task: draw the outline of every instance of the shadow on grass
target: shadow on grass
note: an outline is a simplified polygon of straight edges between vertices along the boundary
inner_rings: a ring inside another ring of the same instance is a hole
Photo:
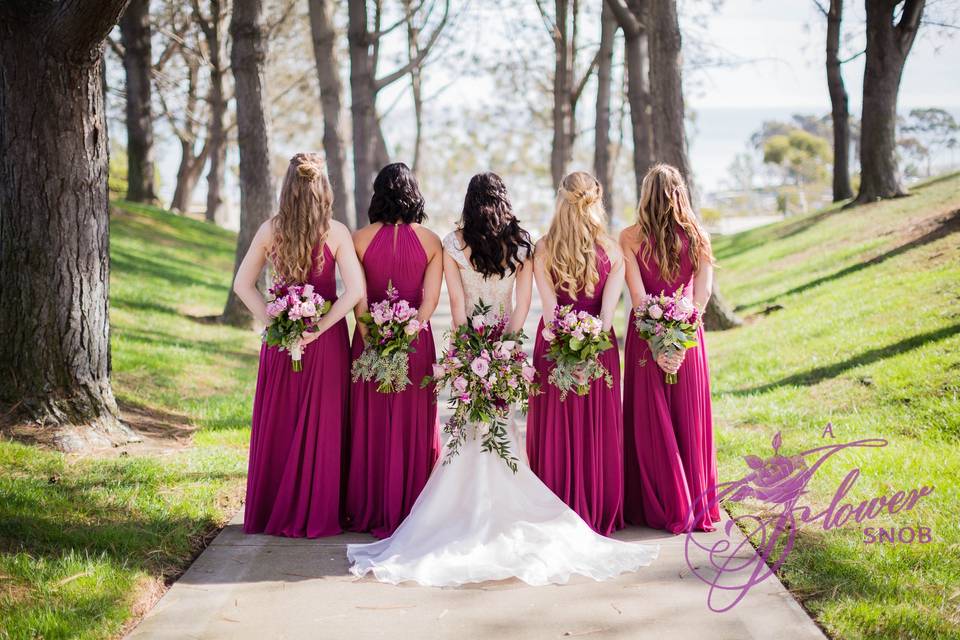
[[[149,346],[173,348],[196,351],[219,356],[225,359],[232,359],[245,366],[256,366],[259,361],[259,352],[244,352],[226,349],[218,344],[202,341],[193,341],[166,333],[155,331],[142,331],[134,329],[116,329],[113,334],[117,338]]]
[[[935,241],[954,233],[960,231],[960,210],[955,210],[947,215],[935,220],[934,226],[925,233],[905,243],[867,260],[850,265],[832,273],[819,277],[780,293],[744,306],[749,307],[768,304],[782,298],[798,294],[835,280],[845,277],[903,254],[913,249]]]
[[[742,396],[765,392],[787,386],[812,386],[824,380],[834,378],[848,370],[892,357],[953,336],[960,333],[960,323],[916,335],[886,346],[869,350],[835,364],[819,367],[783,378],[774,382],[746,389],[735,390],[727,393],[736,396]]]
[[[209,281],[186,273],[198,269],[197,264],[169,256],[157,259],[140,254],[136,255],[117,249],[111,249],[111,269],[120,272],[125,276],[131,278],[150,278],[168,282],[175,285],[204,287],[223,294],[226,290],[226,285],[221,283]]]

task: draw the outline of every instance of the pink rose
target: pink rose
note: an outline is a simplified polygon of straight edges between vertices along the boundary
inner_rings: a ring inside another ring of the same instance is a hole
[[[541,335],[546,342],[552,342],[556,337],[554,333],[549,326],[545,326],[542,331]]]
[[[316,315],[317,311],[316,307],[312,301],[306,301],[301,306],[301,315],[304,317],[312,317]]]
[[[466,391],[468,384],[467,380],[463,376],[459,376],[454,380],[453,385],[454,389],[460,394],[462,394]]]
[[[488,373],[489,369],[489,361],[481,357],[478,357],[471,362],[471,370],[478,376],[483,377]]]
[[[445,367],[441,364],[436,363],[432,365],[432,374],[434,378],[441,378],[445,375],[446,371]]]
[[[420,329],[420,323],[415,319],[409,321],[404,327],[404,333],[409,336],[412,336],[418,333]]]
[[[648,309],[648,314],[651,318],[656,319],[660,319],[663,315],[663,311],[661,307],[656,304],[652,304]]]
[[[524,380],[529,383],[533,382],[537,373],[535,368],[525,365],[521,368],[521,374]]]

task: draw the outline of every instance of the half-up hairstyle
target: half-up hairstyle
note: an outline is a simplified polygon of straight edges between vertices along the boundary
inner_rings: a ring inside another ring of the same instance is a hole
[[[602,202],[603,190],[598,180],[588,173],[579,171],[567,175],[561,182],[557,195],[554,215],[544,241],[545,264],[549,265],[550,273],[557,289],[565,291],[572,297],[576,297],[581,290],[588,296],[593,296],[599,277],[597,266],[597,245],[601,246],[609,256],[614,244],[606,232],[606,216]]]
[[[641,238],[641,258],[646,265],[653,258],[664,281],[671,282],[679,275],[683,239],[677,231],[679,227],[688,239],[688,253],[695,273],[704,259],[710,264],[714,263],[710,240],[697,219],[692,209],[687,186],[679,170],[668,164],[656,164],[648,170],[642,184],[640,201],[638,207],[638,221]]]
[[[470,248],[470,261],[475,270],[486,278],[495,275],[501,278],[514,273],[527,257],[532,255],[532,245],[528,231],[522,229],[513,213],[506,187],[499,175],[490,172],[475,175],[470,181],[466,194],[459,228],[465,245]]]
[[[279,199],[278,213],[273,219],[273,241],[270,253],[277,275],[286,282],[305,283],[309,277],[313,263],[313,249],[326,241],[329,230],[333,204],[333,194],[323,158],[316,153],[297,153],[291,160],[285,175]],[[317,259],[317,270],[323,268],[324,254],[320,252]]]
[[[424,200],[413,172],[406,164],[401,162],[387,165],[381,169],[374,181],[373,193],[368,211],[368,215],[370,223],[379,222],[386,224],[405,224],[420,223],[427,218],[424,209]]]

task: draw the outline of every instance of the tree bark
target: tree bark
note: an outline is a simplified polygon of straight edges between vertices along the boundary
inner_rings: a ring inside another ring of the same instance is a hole
[[[121,422],[110,383],[108,162],[101,59],[103,42],[126,6],[126,0],[103,0],[96,2],[64,2],[39,5],[6,3],[0,10],[0,283],[0,399],[41,424],[58,448],[71,451],[138,440],[137,436]]]
[[[906,190],[901,181],[896,156],[896,109],[900,82],[904,66],[917,32],[925,4],[924,0],[905,0],[898,21],[894,19],[898,4],[889,0],[866,0],[866,17],[867,31],[863,88],[863,111],[861,123],[861,143],[860,148],[861,182],[856,202],[861,203],[906,195]]]
[[[633,148],[633,162],[636,196],[639,202],[643,178],[653,162],[653,151],[650,92],[649,88],[648,41],[646,25],[647,19],[647,0],[607,0],[606,4],[615,15],[620,26],[624,32],[624,56],[627,78],[627,95],[630,108]]]
[[[843,0],[830,0],[827,16],[826,69],[828,87],[832,108],[833,148],[834,153],[832,190],[834,202],[850,199],[853,195],[850,180],[849,167],[850,134],[849,119],[848,96],[844,83],[839,55],[843,6]]]
[[[323,143],[328,173],[334,196],[333,217],[353,229],[356,220],[349,213],[348,191],[345,180],[346,170],[345,153],[341,122],[342,104],[342,91],[339,72],[339,61],[336,48],[336,32],[333,21],[334,7],[332,0],[309,0],[309,7],[312,38],[324,120]]]
[[[195,142],[187,139],[180,139],[181,151],[181,158],[178,168],[175,190],[170,205],[171,210],[183,213],[187,212],[194,192],[198,183],[209,154],[209,144],[205,144],[199,153],[195,153]]]
[[[423,117],[422,72],[421,66],[415,66],[410,70],[411,90],[414,108],[415,128],[415,135],[413,151],[412,169],[416,174],[421,158],[423,135]],[[420,56],[420,30],[416,24],[413,15],[414,11],[412,0],[403,0],[404,9],[407,15],[407,31],[408,59],[412,60]]]
[[[267,50],[267,39],[263,16],[262,0],[234,0],[230,28],[232,42],[231,61],[235,86],[240,165],[239,170],[241,199],[240,204],[240,224],[234,270],[235,275],[260,225],[270,217],[275,207],[275,194],[270,168],[270,159],[267,112],[265,108],[265,89],[264,68]],[[237,326],[250,325],[251,315],[243,303],[231,288],[222,317],[223,322]]]
[[[595,114],[595,131],[594,172],[604,189],[604,205],[608,215],[608,219],[612,222],[614,212],[612,184],[613,180],[610,147],[610,128],[611,84],[614,41],[618,25],[606,2],[601,11],[601,35],[597,74],[598,84]]]
[[[209,164],[207,175],[207,187],[206,220],[213,223],[220,222],[222,218],[223,197],[222,195],[225,176],[227,140],[225,121],[227,106],[224,84],[225,71],[223,61],[223,10],[221,0],[210,0],[210,17],[205,19],[197,13],[197,17],[207,42],[210,87],[208,93],[209,115],[210,119],[208,124]]]
[[[122,58],[126,80],[126,117],[128,172],[128,188],[127,199],[134,202],[153,203],[157,202],[153,148],[153,120],[151,112],[151,72],[152,66],[149,0],[132,0],[120,20],[121,41],[123,46]]]
[[[572,116],[571,112],[572,106],[570,97],[572,92],[573,78],[573,44],[568,31],[570,0],[555,0],[555,20],[553,38],[555,50],[555,60],[552,119],[553,123],[553,137],[551,151],[551,176],[555,187],[560,184],[572,157],[571,122]]]
[[[688,157],[685,130],[685,112],[682,88],[681,39],[675,0],[649,0],[649,30],[650,82],[652,105],[653,150],[655,160],[675,166],[685,178],[692,203],[697,208],[698,198]],[[720,295],[718,283],[715,278],[712,294],[705,311],[705,326],[709,329],[727,329],[743,324]]]
[[[373,71],[371,63],[366,0],[348,0],[348,38],[350,57],[351,112],[352,122],[354,178],[354,199],[356,210],[357,227],[364,226],[368,221],[367,211],[372,193],[372,185],[374,176],[375,144],[374,125],[376,124],[374,83]]]

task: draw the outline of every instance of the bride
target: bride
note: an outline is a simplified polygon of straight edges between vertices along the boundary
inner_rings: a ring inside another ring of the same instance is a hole
[[[515,577],[531,585],[565,584],[573,573],[601,581],[648,564],[657,557],[658,547],[614,540],[597,534],[573,511],[545,486],[522,459],[515,474],[495,453],[483,452],[478,439],[469,439],[447,465],[439,461],[411,512],[391,537],[373,543],[348,545],[347,552],[353,574],[361,576],[372,573],[378,580],[391,583],[413,581],[426,586],[449,586]],[[467,322],[467,311],[481,300],[509,318],[508,331],[520,331],[529,310],[532,291],[532,248],[529,237],[514,218],[504,183],[495,173],[474,175],[467,189],[460,228],[444,238],[444,269],[455,327]],[[517,458],[525,458],[510,421],[509,433],[511,450]]]

